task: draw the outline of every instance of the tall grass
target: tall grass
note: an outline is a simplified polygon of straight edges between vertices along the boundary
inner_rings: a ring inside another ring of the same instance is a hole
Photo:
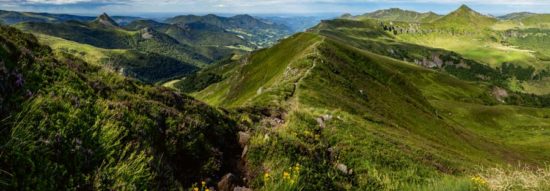
[[[483,169],[479,176],[483,178],[487,183],[488,189],[496,191],[519,190],[541,191],[545,191],[550,190],[550,165],[540,168],[532,168],[527,166],[523,166],[503,168],[489,168]]]

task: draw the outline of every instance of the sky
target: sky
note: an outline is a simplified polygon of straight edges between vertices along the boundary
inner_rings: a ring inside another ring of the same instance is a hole
[[[104,12],[117,15],[162,14],[205,14],[210,13],[219,14],[294,15],[309,15],[332,14],[336,15],[345,13],[360,14],[380,9],[393,8],[399,8],[423,12],[432,11],[442,14],[448,13],[462,4],[465,4],[482,13],[494,15],[502,15],[507,13],[527,11],[541,13],[550,13],[550,0],[408,0],[293,0],[0,0],[0,9],[7,10],[41,12],[78,14],[83,15],[96,15]]]

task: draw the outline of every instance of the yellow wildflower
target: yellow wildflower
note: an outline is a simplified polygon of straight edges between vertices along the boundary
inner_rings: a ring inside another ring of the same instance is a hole
[[[283,174],[283,178],[286,179],[290,179],[290,173],[289,173],[285,171]]]
[[[476,184],[479,185],[486,185],[487,183],[485,179],[479,176],[475,176],[470,179]]]
[[[206,191],[210,191],[207,187],[205,190]]]
[[[296,164],[294,168],[295,173],[296,172],[299,172],[300,170],[300,165],[298,164]]]
[[[199,188],[195,187],[194,189],[193,187],[193,191],[199,191]]]

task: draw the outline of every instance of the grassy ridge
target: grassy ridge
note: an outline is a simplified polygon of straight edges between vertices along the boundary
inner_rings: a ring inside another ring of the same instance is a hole
[[[37,36],[40,42],[51,47],[57,52],[59,52],[73,55],[89,63],[108,68],[114,71],[140,80],[144,82],[151,83],[192,72],[198,69],[196,66],[184,63],[172,58],[157,54],[125,49],[107,49],[99,48],[89,45],[75,42],[51,36],[38,34]]]
[[[391,8],[393,9],[379,10],[374,12],[361,15],[352,17],[354,19],[360,20],[365,19],[374,19],[386,21],[391,21],[412,22],[431,22],[435,20],[440,18],[441,16],[436,14],[432,12],[423,13],[419,13],[414,11],[403,10],[398,8]]]
[[[478,185],[468,177],[479,172],[477,166],[492,166],[519,162],[542,166],[547,154],[539,152],[547,147],[539,144],[541,139],[546,136],[548,110],[513,106],[490,106],[499,102],[491,94],[490,84],[464,81],[449,75],[369,52],[371,47],[338,35],[331,36],[303,33],[292,37],[269,49],[263,50],[250,57],[247,62],[236,62],[228,71],[217,73],[223,76],[222,81],[194,94],[198,98],[215,105],[240,108],[264,106],[282,108],[265,121],[252,126],[253,137],[249,146],[248,161],[252,172],[261,171],[251,176],[253,187],[266,190],[327,189],[391,190],[439,188],[445,190],[451,187],[458,190],[474,190]],[[296,183],[277,178],[297,163],[302,167]],[[311,47],[294,51],[286,46],[290,45]],[[528,128],[541,128],[536,137]],[[286,62],[281,58],[273,55],[286,55]],[[269,59],[264,59],[263,55],[272,55]],[[497,122],[504,118],[506,122]],[[341,169],[346,166],[346,173]],[[277,122],[278,117],[284,121]]]
[[[288,65],[312,52],[307,48],[320,40],[318,36],[304,33],[290,38],[285,41],[269,49],[259,50],[249,58],[243,60],[240,66],[237,66],[231,77],[231,80],[227,80],[223,86],[210,86],[206,92],[212,91],[219,93],[204,94],[201,98],[209,103],[216,105],[221,105],[230,107],[257,101],[261,105],[275,104],[280,103],[280,100],[272,100],[274,103],[269,103],[270,100],[255,100],[256,95],[265,92],[269,94],[273,93],[276,99],[282,94],[287,94],[290,92],[283,90],[289,87],[279,87],[277,81],[284,80],[281,76],[285,73]],[[294,54],[288,54],[290,50]],[[234,73],[240,73],[236,76]]]

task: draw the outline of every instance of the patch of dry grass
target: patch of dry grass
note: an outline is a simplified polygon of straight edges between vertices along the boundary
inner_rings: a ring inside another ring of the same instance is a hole
[[[536,169],[524,166],[519,167],[497,168],[492,168],[484,169],[479,176],[485,180],[488,188],[491,190],[499,191],[520,190],[541,191],[545,191],[550,190],[550,165],[543,168],[536,168]]]

